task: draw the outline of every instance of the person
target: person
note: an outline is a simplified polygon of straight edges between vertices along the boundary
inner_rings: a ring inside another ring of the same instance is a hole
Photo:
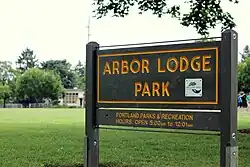
[[[239,93],[238,98],[238,106],[240,109],[243,105],[242,97]]]
[[[250,93],[248,93],[247,97],[246,95],[247,105],[247,111],[249,111],[250,105]]]

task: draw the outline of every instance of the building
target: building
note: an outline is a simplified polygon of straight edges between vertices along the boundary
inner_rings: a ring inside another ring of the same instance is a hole
[[[60,104],[63,105],[71,106],[80,107],[84,107],[85,103],[85,94],[83,90],[74,88],[75,89],[65,89],[65,95],[63,99],[60,99]]]

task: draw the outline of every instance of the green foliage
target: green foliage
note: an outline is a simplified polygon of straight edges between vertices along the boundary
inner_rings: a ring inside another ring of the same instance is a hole
[[[246,45],[243,50],[243,53],[240,53],[242,57],[241,60],[241,61],[245,61],[246,58],[250,57],[250,49],[248,45]]]
[[[199,34],[203,35],[207,35],[209,34],[208,30],[215,28],[217,24],[222,24],[222,31],[229,28],[234,28],[236,25],[233,20],[233,17],[227,12],[223,11],[221,4],[221,0],[191,0],[185,1],[189,6],[190,11],[187,13],[181,14],[181,7],[178,0],[174,5],[168,4],[168,1],[164,0],[115,0],[117,1],[111,0],[94,0],[93,4],[96,8],[94,11],[95,17],[100,18],[104,17],[110,12],[113,16],[118,17],[124,17],[130,13],[131,7],[137,6],[140,14],[146,12],[151,11],[153,15],[157,15],[158,17],[162,17],[163,15],[168,14],[177,19],[180,20],[180,24],[187,27],[192,26],[196,29]],[[227,0],[231,2],[238,3],[238,0]]]
[[[16,83],[15,85],[16,77],[21,74],[20,73],[19,71],[12,68],[12,63],[8,61],[0,61],[0,84],[5,85],[7,84],[10,90],[10,97],[8,99],[12,101],[15,101],[15,89]],[[6,101],[2,102],[5,103],[5,102]]]
[[[0,98],[2,99],[6,99],[10,97],[10,89],[8,85],[0,85]]]
[[[250,91],[250,57],[247,58],[242,62],[238,64],[238,90],[241,91],[248,91],[246,92]]]
[[[55,72],[60,76],[63,86],[67,89],[71,89],[75,87],[76,85],[76,76],[73,70],[71,70],[71,64],[64,59],[65,60],[52,60],[46,61],[41,63],[41,68],[44,69],[51,70]]]
[[[12,72],[12,63],[8,61],[0,61],[0,81],[2,85],[5,85],[6,84],[13,78],[14,74]]]
[[[35,54],[34,56],[34,51],[28,48],[25,49],[27,50],[22,51],[21,56],[20,55],[16,63],[17,65],[17,69],[22,73],[23,73],[27,70],[31,68],[34,68],[38,66],[38,59],[37,59]]]
[[[11,95],[11,91],[8,85],[4,84],[6,85],[1,85],[0,83],[0,99],[2,99],[4,106],[5,109],[5,104],[7,99],[9,99]]]
[[[77,87],[80,89],[84,89],[85,87],[85,68],[83,64],[82,65],[81,61],[79,61],[75,68],[75,70],[74,70],[76,74],[77,78]]]
[[[28,70],[18,77],[16,83],[16,94],[19,99],[20,100],[32,102],[40,102],[45,99],[53,100],[57,100],[59,98],[63,91],[60,79],[56,74],[50,71],[47,71],[36,68],[34,68]]]
[[[41,70],[45,70],[42,75],[41,71],[38,71],[38,69],[32,70],[39,67],[38,60],[34,54],[34,51],[28,48],[21,53],[16,63],[18,68],[14,69],[11,66],[11,62],[5,61],[0,61],[0,83],[4,84],[8,84],[11,94],[10,101],[15,102],[42,102],[44,98],[48,98],[53,101],[53,105],[58,103],[57,99],[59,95],[56,92],[63,94],[63,88],[67,89],[71,89],[75,87],[82,89],[84,88],[85,79],[84,72],[84,68],[83,64],[79,61],[75,68],[70,68],[73,66],[66,60],[52,60],[46,61],[41,63]],[[53,79],[57,81],[55,85],[48,84],[46,83],[53,82]],[[54,76],[56,76],[56,80],[53,76],[51,81],[52,71]],[[25,71],[29,71],[29,72],[24,75]],[[45,84],[46,88],[44,85],[40,85],[40,83]],[[62,83],[62,87],[58,82]],[[55,90],[51,89],[55,87]]]

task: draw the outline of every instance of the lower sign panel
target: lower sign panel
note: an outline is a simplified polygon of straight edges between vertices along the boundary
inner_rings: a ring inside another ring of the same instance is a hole
[[[125,110],[105,109],[97,109],[97,124],[102,125],[124,126],[143,127],[154,128],[177,129],[198,130],[219,131],[219,112],[206,112],[202,112],[170,111],[153,111],[133,110],[129,110],[123,109]]]

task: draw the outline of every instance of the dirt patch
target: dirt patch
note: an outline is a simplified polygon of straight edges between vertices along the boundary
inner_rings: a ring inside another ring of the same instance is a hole
[[[248,134],[250,134],[250,129],[242,129],[238,130],[239,133]]]

